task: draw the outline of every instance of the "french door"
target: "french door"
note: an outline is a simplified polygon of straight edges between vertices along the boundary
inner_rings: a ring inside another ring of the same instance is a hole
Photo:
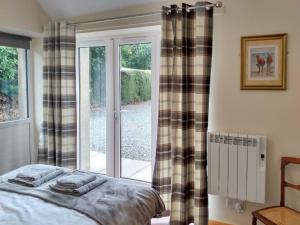
[[[117,37],[112,37],[100,40],[82,41],[78,43],[79,107],[79,168],[112,176],[147,182],[151,182],[155,146],[157,113],[158,61],[159,57],[157,34],[149,35]]]

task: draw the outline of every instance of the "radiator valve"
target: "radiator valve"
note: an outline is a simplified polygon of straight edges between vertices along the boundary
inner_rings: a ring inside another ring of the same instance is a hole
[[[241,214],[242,213],[244,213],[245,209],[245,201],[243,201],[235,199],[227,198],[226,204],[227,208],[229,208],[233,209],[237,212]]]

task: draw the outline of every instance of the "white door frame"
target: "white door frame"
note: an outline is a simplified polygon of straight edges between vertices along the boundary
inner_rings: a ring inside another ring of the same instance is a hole
[[[151,96],[152,122],[151,126],[152,132],[152,138],[151,142],[152,146],[152,165],[154,164],[155,156],[155,151],[157,131],[158,106],[159,80],[159,63],[160,53],[159,49],[160,37],[160,29],[156,28],[149,31],[148,32],[146,27],[144,32],[137,33],[136,31],[132,33],[129,28],[128,32],[121,31],[111,32],[104,31],[102,36],[100,32],[94,32],[94,34],[81,35],[77,42],[77,83],[78,96],[80,96],[79,55],[79,48],[84,47],[106,46],[106,100],[107,118],[106,122],[107,134],[107,152],[106,167],[107,175],[119,178],[121,174],[120,149],[121,140],[120,139],[120,130],[121,126],[120,117],[120,83],[119,46],[123,44],[148,43],[151,42],[152,46],[151,62],[152,75]],[[78,166],[81,170],[82,166],[81,158],[82,154],[80,148],[80,144],[78,144]],[[80,141],[80,126],[78,130],[78,140]],[[78,112],[80,112],[80,101],[78,101]],[[78,116],[78,124],[80,125],[80,116]]]
[[[114,83],[113,78],[109,80],[109,77],[113,76],[113,68],[112,64],[113,60],[113,41],[108,39],[104,40],[90,41],[81,41],[77,42],[77,61],[76,59],[77,65],[77,88],[78,92],[77,95],[79,100],[77,104],[79,106],[77,107],[78,115],[77,122],[79,126],[78,133],[78,147],[77,151],[78,155],[78,168],[83,170],[83,161],[84,157],[81,157],[85,154],[89,154],[89,151],[84,152],[84,150],[80,148],[81,136],[80,122],[81,122],[81,106],[80,70],[80,64],[79,62],[80,58],[79,52],[80,48],[98,47],[105,46],[106,74],[106,116],[107,114],[106,121],[107,144],[106,153],[106,174],[110,176],[114,176],[114,167],[112,163],[108,163],[114,161],[114,156],[113,151],[108,150],[114,148],[114,142],[113,138],[114,134],[114,119],[113,115],[114,107],[113,101],[114,97]]]
[[[114,160],[115,168],[115,177],[121,178],[121,138],[121,109],[120,96],[119,98],[121,92],[120,88],[120,52],[120,45],[130,44],[145,43],[151,43],[151,79],[152,77],[151,84],[151,131],[152,161],[152,165],[154,165],[156,138],[157,131],[156,130],[157,113],[158,91],[158,87],[159,83],[158,80],[159,68],[157,68],[159,64],[157,60],[159,57],[158,45],[159,39],[158,33],[154,33],[150,34],[141,34],[139,35],[135,34],[134,37],[125,35],[127,36],[119,37],[114,39],[114,57],[115,93],[115,113],[116,117],[115,130],[115,149],[114,147],[115,155],[115,162]]]

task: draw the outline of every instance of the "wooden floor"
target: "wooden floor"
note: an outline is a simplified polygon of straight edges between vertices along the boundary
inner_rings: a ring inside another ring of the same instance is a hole
[[[230,224],[224,223],[216,221],[209,221],[209,225],[232,225]]]
[[[169,225],[169,217],[162,217],[164,218],[152,219],[151,225]],[[211,220],[209,221],[209,225],[232,225],[234,224],[229,224],[217,221]]]

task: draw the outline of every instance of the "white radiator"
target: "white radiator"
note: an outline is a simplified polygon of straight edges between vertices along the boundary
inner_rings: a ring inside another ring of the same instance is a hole
[[[265,203],[266,171],[266,137],[264,136],[249,135],[215,132],[208,132],[208,193],[245,201],[261,203]]]

